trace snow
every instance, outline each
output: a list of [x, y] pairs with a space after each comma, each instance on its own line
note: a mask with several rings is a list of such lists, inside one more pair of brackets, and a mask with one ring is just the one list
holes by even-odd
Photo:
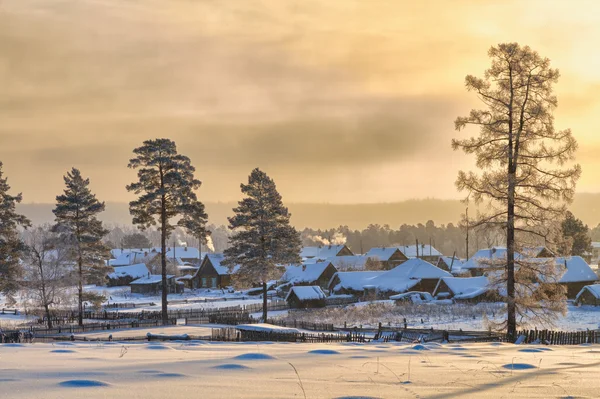
[[[153, 284], [158, 283], [162, 281], [162, 275], [148, 275], [146, 276], [133, 281], [130, 283], [131, 285], [144, 284]], [[166, 275], [167, 279], [173, 278], [175, 276], [173, 275]]]
[[115, 266], [114, 271], [107, 276], [111, 279], [116, 279], [128, 276], [134, 278], [134, 279], [149, 275], [149, 271], [146, 265], [142, 263], [138, 264], [127, 266]]
[[374, 247], [369, 250], [365, 255], [367, 257], [376, 258], [381, 261], [388, 261], [390, 258], [398, 249], [397, 247]]
[[308, 397], [313, 399], [386, 398], [493, 398], [508, 397], [516, 399], [537, 398], [597, 397], [600, 390], [598, 351], [589, 346], [525, 346], [531, 349], [551, 349], [538, 352], [521, 352], [524, 346], [496, 343], [464, 344], [423, 344], [385, 343], [360, 344], [219, 343], [188, 341], [159, 343], [117, 342], [104, 344], [76, 342], [69, 346], [71, 353], [54, 353], [55, 345], [42, 343], [19, 346], [0, 345], [3, 371], [0, 380], [0, 396], [15, 399], [85, 398], [89, 399], [128, 398], [158, 399], [197, 396], [200, 388], [203, 398], [236, 398], [263, 399]]
[[290, 290], [286, 298], [286, 302], [293, 292], [300, 301], [312, 300], [324, 299], [327, 297], [319, 286], [293, 286]]
[[318, 263], [294, 266], [287, 266], [286, 271], [282, 277], [281, 277], [280, 281], [294, 283], [292, 284], [311, 283], [317, 281], [326, 269], [331, 263], [329, 262], [318, 262]]
[[437, 279], [445, 277], [451, 277], [451, 274], [435, 266], [428, 262], [418, 258], [413, 258], [390, 270], [385, 272], [370, 281], [369, 284], [376, 286], [380, 291], [387, 291], [402, 292], [407, 290], [418, 284], [420, 279]]
[[478, 277], [470, 277], [466, 278], [454, 277], [450, 277], [442, 278], [442, 280], [452, 292], [455, 299], [471, 299], [481, 295], [488, 291], [488, 286], [489, 282], [486, 276], [480, 276]]
[[343, 248], [344, 250], [345, 245], [329, 245], [320, 247], [315, 246], [303, 247], [300, 253], [300, 258], [317, 258], [323, 260], [336, 256]]
[[[485, 267], [485, 265], [480, 265], [480, 260], [488, 260], [490, 261], [502, 259], [506, 259], [507, 253], [507, 249], [503, 247], [493, 247], [491, 248], [478, 250], [474, 255], [461, 266], [461, 269], [473, 269]], [[515, 257], [519, 257], [519, 253], [515, 253]]]
[[331, 280], [329, 286], [336, 279], [336, 275], [339, 282], [332, 289], [333, 292], [338, 292], [343, 289], [348, 290], [358, 291], [362, 291], [364, 286], [368, 284], [373, 279], [378, 276], [386, 272], [384, 271], [362, 271], [358, 272], [339, 272], [334, 275]]
[[284, 327], [265, 323], [258, 323], [254, 324], [241, 324], [234, 327], [239, 330], [252, 331], [266, 332], [287, 333], [299, 333], [300, 330], [293, 328]]

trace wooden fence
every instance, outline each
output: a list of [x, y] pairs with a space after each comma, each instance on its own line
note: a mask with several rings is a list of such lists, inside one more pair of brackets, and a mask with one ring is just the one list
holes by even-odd
[[240, 330], [232, 328], [219, 328], [217, 329], [212, 329], [211, 339], [215, 341], [242, 342], [262, 342], [266, 341], [275, 342], [321, 343], [344, 342], [367, 342], [371, 340], [363, 334], [351, 333], [300, 333], [286, 332], [264, 331]]
[[600, 343], [600, 330], [592, 330], [572, 332], [545, 330], [526, 330], [518, 333], [518, 336], [523, 336], [523, 343], [538, 343], [552, 345], [576, 345], [588, 343], [594, 343], [592, 344]]

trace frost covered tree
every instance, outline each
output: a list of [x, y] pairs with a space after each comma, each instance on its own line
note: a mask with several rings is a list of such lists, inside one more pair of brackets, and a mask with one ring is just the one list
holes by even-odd
[[101, 282], [109, 269], [104, 262], [109, 258], [109, 248], [103, 243], [102, 239], [108, 232], [97, 217], [105, 208], [105, 204], [99, 201], [89, 188], [89, 179], [84, 179], [77, 168], [73, 168], [63, 177], [66, 187], [63, 194], [56, 197], [56, 206], [53, 212], [55, 216], [55, 224], [52, 230], [59, 234], [62, 241], [69, 253], [69, 258], [77, 266], [78, 308], [78, 324], [83, 325], [83, 284], [89, 282]]
[[20, 203], [22, 199], [22, 194], [13, 195], [9, 194], [10, 187], [7, 182], [7, 178], [3, 176], [2, 166], [4, 165], [0, 161], [0, 292], [11, 298], [18, 287], [18, 279], [22, 271], [21, 266], [19, 261], [26, 247], [20, 237], [19, 231], [19, 227], [30, 227], [30, 222], [25, 216], [21, 215], [16, 212], [16, 204]]
[[[509, 340], [514, 341], [517, 327], [517, 314], [527, 318], [530, 302], [527, 289], [521, 293], [516, 291], [517, 279], [533, 275], [527, 271], [525, 262], [520, 263], [515, 254], [531, 237], [537, 237], [548, 245], [556, 234], [556, 221], [562, 219], [565, 212], [565, 204], [572, 201], [576, 182], [581, 173], [580, 165], [570, 165], [578, 145], [570, 130], [555, 130], [553, 112], [557, 105], [557, 99], [553, 92], [553, 85], [559, 78], [558, 70], [551, 68], [549, 59], [542, 57], [530, 48], [516, 43], [507, 43], [492, 47], [488, 52], [492, 66], [486, 70], [483, 79], [470, 75], [466, 77], [466, 89], [476, 93], [484, 108], [471, 110], [469, 116], [456, 118], [455, 127], [457, 131], [472, 125], [479, 127], [479, 136], [466, 139], [454, 139], [451, 144], [455, 150], [460, 149], [475, 156], [477, 168], [484, 170], [481, 174], [460, 172], [456, 183], [458, 190], [468, 191], [470, 200], [478, 204], [486, 203], [476, 219], [469, 222], [471, 226], [500, 226], [506, 233], [507, 257], [502, 271], [506, 284], [505, 298], [507, 305], [506, 327]], [[558, 297], [543, 298], [553, 302]]]
[[591, 238], [589, 234], [589, 228], [579, 219], [574, 216], [572, 212], [567, 211], [564, 219], [561, 224], [561, 232], [563, 240], [559, 250], [561, 254], [567, 256], [572, 255], [583, 256], [587, 253], [591, 253], [593, 248]]
[[53, 328], [51, 308], [67, 300], [68, 292], [71, 287], [71, 280], [72, 262], [68, 253], [68, 249], [63, 245], [57, 234], [52, 232], [48, 226], [41, 226], [25, 233], [25, 240], [27, 250], [24, 259], [24, 272], [25, 282], [24, 287], [26, 301], [35, 306], [43, 308], [47, 321], [47, 328]]
[[276, 277], [276, 264], [296, 264], [301, 262], [300, 254], [301, 244], [300, 234], [289, 223], [291, 215], [283, 204], [281, 195], [277, 191], [274, 181], [264, 172], [256, 168], [251, 173], [247, 184], [241, 184], [241, 191], [246, 197], [239, 201], [238, 207], [234, 208], [234, 216], [228, 218], [229, 228], [234, 231], [230, 239], [230, 247], [224, 251], [225, 258], [223, 263], [231, 268], [236, 265], [240, 265], [239, 271], [234, 276], [237, 283], [246, 285], [261, 284], [263, 289], [263, 320], [267, 320], [267, 282], [271, 279]]
[[[133, 223], [144, 230], [157, 225], [160, 232], [161, 244], [162, 298], [162, 319], [164, 324], [168, 324], [167, 301], [168, 290], [167, 283], [167, 263], [166, 254], [168, 238], [177, 226], [181, 226], [197, 237], [202, 234], [207, 218], [203, 205], [197, 198], [195, 191], [202, 183], [194, 177], [195, 170], [188, 157], [178, 154], [175, 142], [168, 139], [156, 139], [145, 141], [142, 146], [134, 150], [135, 158], [131, 158], [128, 167], [137, 170], [138, 181], [127, 186], [127, 190], [140, 196], [135, 200], [130, 202], [130, 212], [133, 217]], [[176, 223], [171, 220], [180, 217]]]

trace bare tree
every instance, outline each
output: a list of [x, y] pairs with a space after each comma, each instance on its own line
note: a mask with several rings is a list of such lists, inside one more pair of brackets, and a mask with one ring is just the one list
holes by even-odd
[[68, 299], [69, 291], [73, 284], [70, 274], [75, 268], [74, 264], [69, 261], [68, 249], [62, 246], [57, 234], [52, 232], [49, 226], [40, 226], [25, 233], [25, 240], [27, 247], [26, 255], [24, 259], [24, 290], [25, 296], [35, 307], [43, 307], [48, 328], [52, 328], [52, 321], [51, 308]]
[[484, 78], [478, 78], [470, 75], [466, 77], [466, 89], [475, 92], [485, 107], [481, 110], [473, 109], [467, 117], [456, 118], [455, 129], [460, 130], [470, 125], [479, 126], [480, 134], [476, 137], [462, 140], [454, 139], [452, 145], [454, 149], [462, 149], [465, 153], [475, 155], [477, 167], [484, 171], [480, 174], [460, 172], [456, 184], [459, 190], [468, 192], [471, 200], [477, 204], [486, 203], [485, 211], [479, 213], [470, 225], [495, 225], [505, 229], [507, 250], [505, 271], [507, 312], [506, 328], [509, 340], [515, 340], [517, 307], [521, 307], [520, 313], [524, 314], [529, 302], [518, 296], [515, 290], [516, 275], [515, 270], [516, 249], [529, 237], [536, 236], [545, 240], [548, 245], [555, 232], [556, 224], [549, 222], [562, 219], [566, 203], [572, 202], [576, 182], [582, 172], [579, 165], [566, 165], [573, 160], [577, 144], [570, 130], [555, 130], [553, 112], [557, 105], [557, 99], [551, 87], [559, 78], [558, 70], [550, 68], [550, 61], [528, 47], [513, 43], [506, 43], [490, 48], [491, 67], [485, 71]]

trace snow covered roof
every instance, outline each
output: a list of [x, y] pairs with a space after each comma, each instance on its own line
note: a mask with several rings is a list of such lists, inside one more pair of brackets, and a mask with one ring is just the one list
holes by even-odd
[[114, 267], [114, 272], [108, 274], [108, 279], [117, 279], [123, 277], [130, 277], [136, 279], [148, 275], [149, 271], [146, 265], [142, 263], [126, 266]]
[[440, 256], [439, 259], [442, 259], [448, 266], [452, 265], [453, 269], [455, 267], [460, 267], [465, 261], [456, 257], [448, 256]]
[[293, 292], [300, 301], [308, 300], [315, 300], [327, 298], [325, 294], [319, 286], [293, 286], [290, 290], [285, 299], [287, 300]]
[[[470, 269], [485, 268], [486, 266], [479, 261], [484, 260], [493, 260], [506, 259], [507, 253], [507, 249], [504, 247], [493, 247], [491, 248], [478, 250], [472, 257], [461, 266], [462, 269]], [[514, 253], [516, 258], [520, 257], [520, 254]]]
[[289, 282], [296, 284], [303, 283], [309, 283], [317, 281], [323, 273], [331, 263], [326, 261], [327, 262], [320, 262], [312, 264], [301, 265], [297, 266], [293, 265], [286, 268], [286, 271], [280, 280], [282, 281]]
[[116, 259], [112, 259], [108, 262], [110, 266], [116, 267], [125, 266], [142, 263], [145, 263], [153, 257], [156, 254], [145, 251], [135, 250], [128, 250], [120, 253]]
[[[162, 281], [162, 275], [147, 275], [147, 276], [137, 279], [130, 283], [131, 284], [153, 284], [158, 283]], [[167, 279], [173, 278], [175, 276], [173, 275], [166, 275]]]
[[483, 294], [489, 290], [489, 282], [486, 276], [481, 276], [477, 277], [469, 277], [465, 278], [455, 277], [447, 277], [442, 279], [442, 280], [452, 292], [455, 299], [471, 299]]
[[240, 266], [238, 265], [234, 266], [232, 271], [230, 271], [229, 267], [221, 264], [224, 259], [224, 254], [207, 254], [206, 257], [211, 263], [216, 271], [219, 275], [223, 275], [234, 274], [239, 270]]
[[559, 281], [561, 283], [596, 281], [600, 279], [584, 259], [579, 256], [573, 256], [568, 258], [556, 258], [556, 264], [564, 267], [565, 263], [567, 269]]
[[337, 254], [345, 248], [345, 245], [329, 245], [320, 247], [316, 246], [303, 247], [300, 253], [301, 258], [318, 258], [324, 260], [333, 257], [337, 256]]
[[[145, 256], [153, 256], [161, 252], [161, 247], [153, 247], [151, 248], [133, 248], [113, 249], [110, 251], [113, 258], [118, 260], [119, 258], [124, 257], [121, 259], [129, 259], [123, 255], [134, 253]], [[197, 259], [201, 256], [198, 248], [192, 247], [185, 247], [182, 246], [178, 247], [167, 247], [166, 257], [174, 259], [178, 258], [188, 259], [192, 258]]]
[[[418, 245], [418, 257], [427, 256], [442, 256], [442, 253], [440, 252], [432, 246], [423, 244]], [[417, 245], [411, 245], [409, 246], [401, 246], [397, 248], [408, 258], [417, 258]]]
[[371, 280], [387, 272], [384, 271], [359, 271], [357, 272], [339, 272], [335, 274], [329, 284], [331, 286], [332, 282], [337, 278], [338, 282], [335, 287], [330, 287], [333, 291], [337, 291], [341, 289], [352, 290], [357, 291], [361, 291], [365, 285], [369, 285]]
[[378, 276], [368, 283], [375, 286], [381, 291], [390, 291], [401, 292], [406, 291], [419, 283], [421, 279], [437, 279], [445, 277], [451, 277], [451, 274], [435, 266], [428, 262], [418, 258], [412, 258], [400, 265]]
[[586, 291], [590, 292], [595, 298], [600, 299], [600, 284], [596, 284], [594, 285], [590, 285], [584, 286], [582, 290], [578, 293], [576, 297], [576, 301], [579, 299], [582, 294]]
[[369, 250], [365, 255], [368, 257], [376, 258], [381, 261], [388, 261], [393, 254], [397, 251], [400, 250], [396, 247], [374, 247]]
[[336, 256], [326, 259], [326, 261], [331, 263], [336, 269], [341, 271], [349, 269], [360, 270], [364, 270], [366, 263], [370, 256], [364, 255], [355, 255], [353, 256]]

